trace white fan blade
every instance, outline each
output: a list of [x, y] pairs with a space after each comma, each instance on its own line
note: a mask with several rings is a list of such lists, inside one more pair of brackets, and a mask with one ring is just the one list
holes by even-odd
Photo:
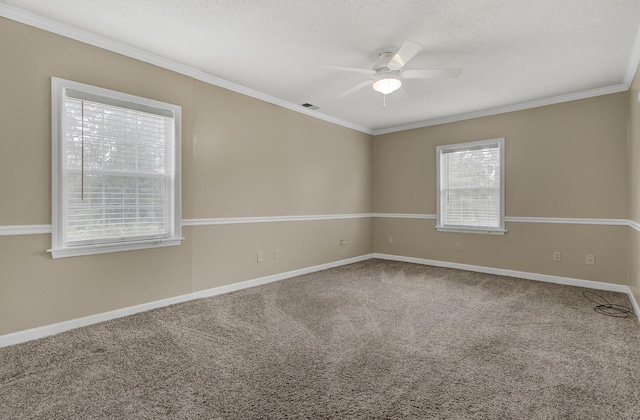
[[401, 77], [406, 79], [423, 78], [453, 78], [458, 76], [462, 73], [462, 69], [415, 69], [413, 70], [407, 70], [403, 71], [400, 75]]
[[399, 70], [420, 51], [423, 47], [423, 45], [416, 42], [409, 41], [404, 43], [404, 44], [400, 49], [389, 62], [387, 65], [388, 68], [392, 70]]
[[375, 74], [375, 70], [366, 69], [354, 68], [350, 67], [332, 66], [324, 66], [325, 69], [344, 71], [354, 72], [367, 74], [371, 75]]
[[337, 96], [337, 98], [342, 98], [347, 96], [355, 92], [372, 84], [374, 80], [368, 80], [366, 81], [361, 83], [351, 88]]

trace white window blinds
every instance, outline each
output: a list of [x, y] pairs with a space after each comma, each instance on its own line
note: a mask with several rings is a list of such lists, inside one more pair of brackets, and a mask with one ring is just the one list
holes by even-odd
[[75, 98], [67, 97], [65, 102], [66, 126], [64, 174], [67, 221], [65, 232], [68, 245], [85, 242], [91, 243], [137, 239], [170, 237], [170, 227], [169, 188], [171, 173], [172, 118]]
[[[86, 86], [87, 90], [72, 88], [61, 88], [59, 118], [59, 142], [54, 151], [61, 161], [54, 161], [54, 194], [54, 235], [53, 254], [62, 249], [103, 246], [97, 252], [111, 252], [119, 249], [117, 245], [134, 243], [143, 245], [123, 249], [137, 249], [162, 244], [166, 240], [179, 239], [179, 184], [176, 186], [179, 153], [176, 124], [176, 112], [162, 107], [148, 106], [151, 100], [131, 101], [132, 96], [121, 94], [123, 98], [103, 96], [90, 91], [100, 89]], [[59, 84], [80, 85], [57, 78]], [[55, 185], [56, 177], [60, 185]]]
[[503, 157], [504, 139], [494, 140], [438, 147], [439, 188], [438, 228], [468, 228], [476, 230], [494, 230], [499, 231], [504, 229], [503, 194]]

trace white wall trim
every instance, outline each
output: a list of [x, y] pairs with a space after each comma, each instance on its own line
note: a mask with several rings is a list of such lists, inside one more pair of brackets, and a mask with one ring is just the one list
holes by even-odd
[[636, 300], [632, 290], [629, 288], [628, 294], [630, 299], [632, 303], [634, 312], [638, 318], [639, 322], [640, 320], [640, 305], [639, 305], [637, 300]]
[[604, 225], [625, 226], [629, 226], [629, 220], [623, 219], [611, 219], [589, 218], [560, 218], [538, 217], [507, 217], [504, 219], [508, 222], [523, 223], [535, 223], [558, 224], [571, 224], [594, 225]]
[[[523, 217], [505, 216], [505, 222], [520, 223], [534, 223], [557, 224], [571, 224], [594, 225], [604, 225], [625, 226], [629, 226], [634, 228], [640, 230], [640, 224], [626, 219], [583, 218], [561, 218], [539, 217]], [[393, 213], [372, 213], [373, 217], [380, 218], [420, 219], [430, 219], [437, 220], [437, 214], [415, 214]]]
[[220, 87], [300, 113], [338, 125], [371, 135], [374, 130], [334, 117], [330, 116], [272, 96], [231, 82], [203, 72], [197, 69], [128, 45], [44, 17], [10, 5], [0, 4], [0, 16], [50, 32], [113, 52], [169, 70], [173, 71], [216, 86]]
[[619, 84], [578, 92], [530, 101], [498, 107], [449, 116], [408, 124], [381, 129], [373, 130], [373, 135], [375, 136], [431, 126], [461, 121], [471, 119], [496, 115], [561, 103], [627, 91], [628, 87], [626, 83]]
[[438, 215], [432, 214], [414, 214], [392, 213], [373, 213], [373, 217], [380, 218], [390, 218], [413, 219], [431, 219], [436, 220]]
[[44, 17], [7, 4], [0, 4], [0, 16], [113, 52], [163, 68], [191, 77], [195, 79], [279, 106], [283, 108], [374, 136], [396, 132], [511, 112], [625, 91], [629, 89], [633, 76], [640, 60], [640, 30], [636, 39], [622, 83], [589, 90], [498, 107], [423, 121], [415, 123], [385, 128], [376, 130], [333, 117], [237, 84], [203, 72], [197, 69], [148, 52]]
[[627, 294], [634, 308], [634, 311], [640, 323], [640, 310], [633, 294], [629, 286], [588, 280], [534, 273], [490, 267], [426, 259], [379, 253], [374, 253], [373, 258], [427, 265], [491, 274], [544, 282], [601, 290], [618, 292]]
[[640, 232], [640, 223], [636, 222], [632, 220], [628, 220], [628, 224], [629, 226], [630, 227], [639, 232]]
[[[368, 218], [374, 217], [374, 213], [354, 213], [350, 214], [303, 215], [283, 216], [247, 217], [211, 218], [189, 219], [182, 219], [181, 226], [230, 225], [228, 224], [260, 223], [279, 222], [311, 221], [328, 220], [353, 219]], [[0, 226], [0, 236], [30, 235], [33, 234], [52, 234], [52, 225], [47, 225], [10, 225]], [[418, 217], [421, 215], [413, 215]]]
[[465, 270], [560, 284], [626, 293], [631, 301], [640, 322], [640, 308], [628, 286], [571, 278], [480, 266], [378, 253], [373, 253], [360, 256], [258, 278], [160, 300], [52, 324], [8, 334], [0, 335], [0, 348], [33, 340], [70, 330], [142, 312], [178, 303], [227, 293], [274, 282], [298, 276], [367, 260], [374, 258]]
[[[304, 215], [282, 216], [248, 217], [210, 218], [188, 219], [182, 219], [182, 226], [228, 225], [233, 224], [256, 223], [284, 222], [329, 220], [371, 218], [425, 219], [430, 220], [436, 220], [437, 216], [433, 214], [384, 213], [383, 213], [352, 213], [348, 214]], [[504, 221], [514, 223], [536, 223], [559, 224], [601, 225], [622, 226], [628, 226], [640, 232], [640, 223], [625, 219], [577, 218], [522, 217], [515, 217], [507, 216]], [[52, 225], [6, 225], [0, 227], [0, 236], [8, 236], [42, 234], [52, 234]]]
[[373, 253], [360, 256], [327, 263], [277, 274], [240, 282], [169, 298], [79, 318], [3, 335], [0, 335], [0, 348], [11, 345], [46, 337], [55, 334], [74, 329], [162, 307], [201, 298], [214, 296], [261, 285], [332, 268], [363, 261], [373, 258]]
[[52, 234], [52, 226], [49, 224], [46, 225], [14, 225], [0, 226], [0, 236], [13, 236], [22, 235], [45, 234]]
[[368, 218], [373, 217], [373, 213], [355, 213], [351, 214], [337, 214], [315, 215], [280, 216], [252, 217], [211, 218], [195, 219], [183, 219], [182, 226], [222, 225], [232, 224], [255, 223], [284, 222], [303, 221], [331, 220], [342, 219], [349, 219]]
[[412, 263], [464, 270], [469, 271], [526, 279], [580, 287], [586, 287], [594, 289], [627, 293], [629, 290], [628, 286], [624, 285], [586, 280], [527, 272], [498, 268], [435, 260], [380, 253], [375, 253], [374, 258]]
[[314, 266], [254, 279], [215, 288], [192, 293], [194, 299], [204, 298], [252, 287], [266, 284], [286, 279], [316, 272], [350, 264], [365, 261], [373, 258], [373, 254], [367, 254], [360, 256]]
[[624, 82], [628, 89], [630, 88], [634, 77], [640, 63], [640, 27], [637, 33], [628, 64], [624, 77]]

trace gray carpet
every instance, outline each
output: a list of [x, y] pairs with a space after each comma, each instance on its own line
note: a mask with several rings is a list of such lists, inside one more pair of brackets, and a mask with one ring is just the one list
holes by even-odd
[[[220, 296], [183, 303], [63, 333], [56, 336], [0, 349], [0, 419], [186, 418], [488, 418], [539, 419], [640, 418], [640, 326], [635, 316], [622, 319], [597, 314], [578, 288], [399, 262], [371, 260]], [[611, 302], [631, 306], [626, 295], [598, 291]]]

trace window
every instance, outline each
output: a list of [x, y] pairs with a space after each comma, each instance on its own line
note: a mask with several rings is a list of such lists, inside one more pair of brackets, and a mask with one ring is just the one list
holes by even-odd
[[504, 138], [443, 146], [437, 146], [437, 230], [448, 231], [499, 234], [505, 234], [504, 215], [504, 181], [505, 177], [504, 162]]
[[180, 175], [181, 107], [57, 78], [52, 78], [53, 195], [52, 200], [52, 258], [177, 245], [181, 242], [181, 180]]

